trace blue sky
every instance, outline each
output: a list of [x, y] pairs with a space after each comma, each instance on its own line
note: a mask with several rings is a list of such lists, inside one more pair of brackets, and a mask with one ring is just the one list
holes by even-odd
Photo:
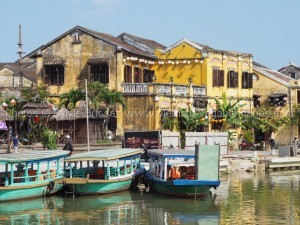
[[300, 17], [300, 0], [212, 0], [188, 0], [184, 1], [179, 0], [69, 0], [10, 0], [1, 2], [0, 24], [1, 28], [0, 43], [0, 62], [14, 62], [17, 58], [18, 26], [22, 24], [23, 51], [27, 53], [48, 42], [77, 25], [105, 33], [116, 35], [125, 32], [145, 38], [154, 40], [168, 46], [183, 38], [187, 38], [220, 50], [235, 51], [253, 54], [254, 60], [273, 69], [278, 69], [290, 62], [300, 65], [300, 31], [299, 27]]

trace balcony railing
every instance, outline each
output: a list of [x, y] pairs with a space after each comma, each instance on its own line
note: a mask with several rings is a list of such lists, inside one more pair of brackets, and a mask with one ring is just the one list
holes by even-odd
[[205, 86], [192, 86], [192, 90], [191, 87], [187, 85], [170, 84], [148, 83], [123, 83], [122, 85], [124, 94], [150, 94], [167, 95], [171, 95], [171, 94], [179, 96], [187, 96], [191, 95], [196, 96], [205, 96], [207, 95]]
[[148, 93], [148, 84], [146, 83], [126, 83], [122, 85], [123, 87], [123, 93]]
[[171, 94], [171, 85], [157, 84], [158, 86], [158, 93], [161, 94]]
[[207, 95], [206, 91], [206, 87], [202, 86], [201, 87], [199, 86], [194, 86], [193, 89], [193, 93], [194, 97], [196, 95], [202, 96], [206, 96]]

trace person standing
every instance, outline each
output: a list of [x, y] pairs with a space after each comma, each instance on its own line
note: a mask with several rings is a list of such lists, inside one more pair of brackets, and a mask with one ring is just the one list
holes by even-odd
[[18, 153], [18, 151], [19, 143], [22, 147], [23, 145], [19, 142], [19, 138], [17, 133], [13, 139], [12, 138], [11, 146], [12, 144], [14, 148], [14, 152], [17, 153]]
[[63, 149], [64, 150], [69, 150], [70, 152], [70, 156], [73, 152], [73, 144], [70, 138], [70, 135], [68, 135], [66, 136], [67, 140]]

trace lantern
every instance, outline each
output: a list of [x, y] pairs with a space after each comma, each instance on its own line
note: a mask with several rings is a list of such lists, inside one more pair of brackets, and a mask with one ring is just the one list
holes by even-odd
[[35, 123], [39, 123], [40, 121], [40, 120], [39, 116], [34, 116], [33, 120], [34, 120]]

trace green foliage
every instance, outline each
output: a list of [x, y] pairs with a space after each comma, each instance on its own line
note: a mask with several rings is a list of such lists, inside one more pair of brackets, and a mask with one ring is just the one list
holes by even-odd
[[180, 109], [179, 112], [180, 113], [182, 118], [183, 118], [183, 122], [186, 131], [196, 131], [199, 126], [204, 125], [208, 125], [209, 123], [207, 115], [207, 111], [195, 112], [192, 111], [190, 107], [188, 110], [184, 109]]
[[89, 98], [91, 102], [91, 106], [96, 110], [99, 110], [104, 104], [105, 108], [105, 116], [106, 114], [105, 123], [105, 140], [107, 135], [107, 133], [108, 123], [110, 119], [110, 114], [112, 111], [116, 111], [118, 106], [120, 106], [126, 109], [126, 103], [122, 93], [115, 90], [110, 90], [107, 85], [103, 84], [99, 82], [93, 82], [88, 85], [88, 88]]
[[222, 125], [221, 130], [222, 132], [227, 131], [228, 131], [230, 127], [240, 127], [242, 123], [242, 114], [239, 112], [241, 107], [245, 106], [243, 105], [239, 105], [239, 103], [244, 99], [235, 100], [231, 99], [227, 100], [226, 95], [224, 92], [222, 96], [222, 101], [218, 100], [220, 99], [215, 99], [217, 106], [218, 113], [218, 117], [224, 119]]
[[41, 142], [46, 149], [57, 149], [58, 135], [58, 134], [51, 130], [47, 128], [42, 132], [41, 138]]
[[174, 127], [177, 129], [178, 125], [178, 121], [177, 118], [173, 117], [170, 117], [166, 116], [165, 118], [164, 116], [162, 123], [162, 127], [163, 129], [167, 129], [173, 131]]
[[253, 114], [245, 116], [244, 119], [242, 128], [246, 130], [255, 129], [260, 130], [265, 133], [266, 132], [268, 133], [277, 132], [280, 127], [284, 125], [290, 125], [291, 123], [291, 118], [288, 116], [284, 115], [279, 111], [275, 111], [271, 108], [259, 107], [261, 108], [256, 108]]
[[67, 109], [71, 109], [69, 110], [75, 109], [76, 105], [78, 101], [85, 100], [85, 93], [80, 89], [71, 89], [69, 92], [61, 94], [59, 97], [60, 101], [59, 108], [62, 106], [63, 106]]
[[47, 97], [49, 94], [48, 90], [46, 85], [39, 85], [41, 86], [33, 87], [22, 87], [21, 92], [22, 98], [27, 102], [33, 102], [42, 103], [47, 101]]
[[244, 131], [242, 136], [244, 137], [242, 138], [246, 140], [246, 142], [251, 143], [255, 142], [254, 141], [254, 136], [253, 138], [254, 134], [253, 136], [253, 130], [246, 130]]

